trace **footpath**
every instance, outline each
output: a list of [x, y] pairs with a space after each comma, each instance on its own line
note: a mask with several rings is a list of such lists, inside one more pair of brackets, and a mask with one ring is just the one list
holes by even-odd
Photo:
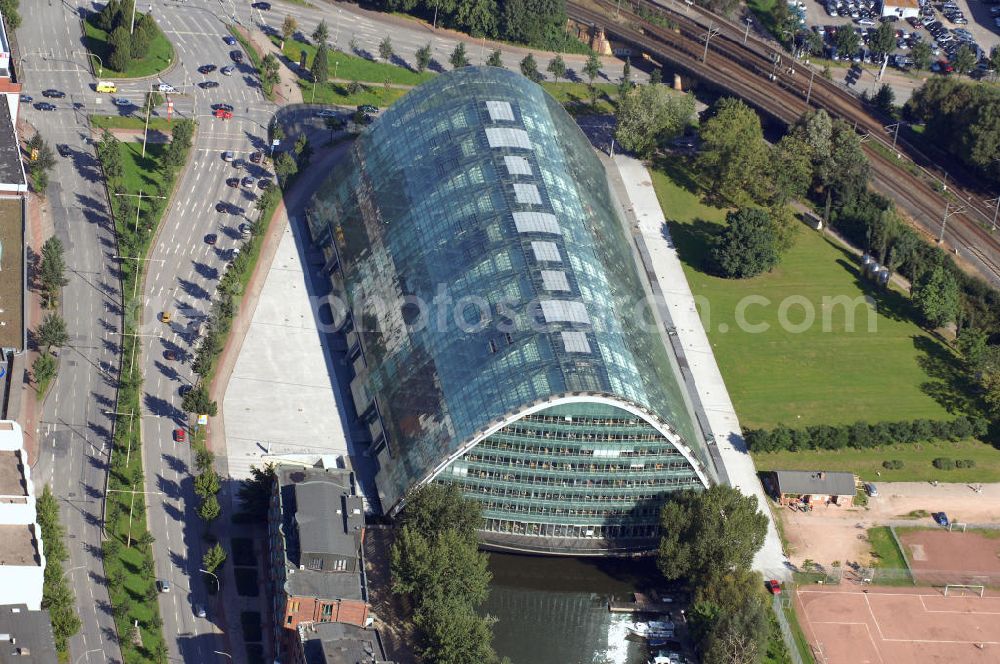
[[702, 428], [714, 441], [709, 452], [724, 467], [723, 480], [746, 495], [756, 497], [762, 510], [768, 517], [768, 527], [764, 545], [755, 557], [754, 568], [769, 578], [785, 579], [791, 574], [766, 496], [742, 436], [741, 427], [697, 310], [694, 299], [672, 240], [649, 174], [642, 162], [626, 155], [617, 155], [605, 162], [611, 184], [623, 204], [627, 206], [640, 251], [649, 260], [674, 328], [672, 341], [679, 345], [687, 364], [696, 394], [691, 396], [697, 403]]

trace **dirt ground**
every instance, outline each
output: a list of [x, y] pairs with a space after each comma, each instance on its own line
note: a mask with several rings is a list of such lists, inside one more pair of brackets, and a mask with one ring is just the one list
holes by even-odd
[[900, 540], [906, 550], [911, 569], [919, 576], [921, 571], [956, 571], [981, 572], [985, 575], [1000, 576], [1000, 539], [986, 537], [980, 534], [971, 532], [948, 531], [943, 529], [928, 531], [903, 531], [899, 533]]
[[907, 518], [908, 513], [918, 510], [932, 512], [945, 511], [951, 520], [975, 524], [1000, 524], [1000, 483], [981, 485], [981, 492], [976, 492], [973, 486], [962, 484], [897, 483], [878, 483], [880, 496], [869, 500], [867, 507], [818, 506], [811, 512], [802, 513], [791, 509], [772, 506], [782, 522], [785, 536], [790, 547], [789, 558], [796, 567], [808, 558], [824, 566], [834, 561], [855, 561], [865, 563], [870, 559], [868, 543], [862, 537], [867, 529], [874, 526], [891, 524], [899, 526], [934, 526], [931, 517]]

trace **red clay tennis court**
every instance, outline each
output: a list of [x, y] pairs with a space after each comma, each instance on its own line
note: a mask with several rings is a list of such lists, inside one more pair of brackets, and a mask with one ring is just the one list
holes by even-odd
[[807, 586], [796, 591], [796, 608], [801, 626], [815, 652], [817, 664], [914, 664], [918, 663], [995, 664], [1000, 661], [1000, 594], [987, 592], [980, 598], [978, 589], [963, 593], [953, 587], [946, 597], [943, 588], [917, 588], [863, 587], [845, 583], [837, 586]]

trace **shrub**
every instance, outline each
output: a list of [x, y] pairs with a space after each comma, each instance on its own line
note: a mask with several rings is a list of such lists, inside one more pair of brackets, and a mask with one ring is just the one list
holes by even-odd
[[883, 468], [890, 470], [896, 470], [904, 468], [904, 462], [901, 460], [887, 460], [882, 462]]
[[955, 461], [955, 467], [960, 469], [965, 468], [974, 468], [976, 464], [974, 459], [959, 459]]
[[952, 470], [955, 465], [952, 459], [944, 457], [939, 457], [934, 459], [932, 463], [934, 467], [940, 470]]

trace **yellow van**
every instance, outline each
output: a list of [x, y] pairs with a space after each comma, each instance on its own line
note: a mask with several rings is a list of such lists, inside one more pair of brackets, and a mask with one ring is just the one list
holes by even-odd
[[97, 82], [96, 90], [97, 92], [106, 93], [117, 93], [117, 88], [116, 83], [112, 82], [105, 81]]

